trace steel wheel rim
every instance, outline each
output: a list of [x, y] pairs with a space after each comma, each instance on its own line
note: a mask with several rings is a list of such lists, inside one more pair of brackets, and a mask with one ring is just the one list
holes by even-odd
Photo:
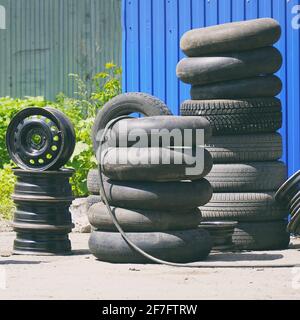
[[68, 161], [74, 150], [75, 144], [75, 135], [73, 126], [63, 113], [59, 112], [52, 108], [45, 108], [31, 107], [21, 111], [13, 118], [8, 127], [6, 137], [6, 143], [9, 154], [11, 158], [20, 168], [25, 170], [40, 171], [59, 169]]

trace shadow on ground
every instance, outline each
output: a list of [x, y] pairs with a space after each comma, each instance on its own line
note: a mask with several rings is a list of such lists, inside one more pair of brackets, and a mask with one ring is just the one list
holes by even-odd
[[85, 249], [81, 249], [79, 250], [72, 250], [72, 255], [91, 255], [91, 252], [89, 250]]
[[300, 250], [300, 244], [291, 244], [290, 247], [290, 249], [299, 250]]
[[0, 265], [35, 265], [43, 263], [49, 263], [46, 261], [23, 261], [11, 260], [7, 260], [1, 261], [0, 259]]
[[257, 253], [235, 253], [229, 252], [231, 253], [219, 253], [212, 255], [208, 257], [207, 261], [214, 262], [224, 262], [231, 261], [229, 262], [249, 261], [271, 261], [278, 260], [283, 258], [283, 254], [262, 253], [261, 254]]

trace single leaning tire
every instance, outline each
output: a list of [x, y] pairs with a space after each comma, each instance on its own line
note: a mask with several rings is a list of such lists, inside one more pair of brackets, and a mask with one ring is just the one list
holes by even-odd
[[298, 209], [297, 211], [293, 213], [287, 227], [287, 231], [296, 235], [299, 235], [300, 233], [300, 213], [299, 215], [300, 210]]
[[197, 57], [202, 55], [213, 54], [220, 52], [237, 51], [243, 51], [272, 45], [279, 40], [281, 33], [281, 28], [279, 24], [276, 20], [269, 18], [263, 18], [261, 19], [257, 19], [245, 21], [229, 23], [203, 28], [194, 29], [186, 32], [181, 38], [180, 45], [181, 50], [187, 55], [193, 57]]
[[267, 221], [280, 220], [288, 218], [288, 212], [275, 201], [274, 196], [275, 192], [262, 192], [260, 193], [214, 193], [210, 202], [200, 208], [202, 213], [203, 221], [233, 221], [244, 222]]
[[113, 206], [134, 209], [140, 209], [168, 211], [187, 209], [194, 208], [206, 204], [211, 199], [212, 193], [212, 189], [208, 181], [204, 179], [193, 181], [183, 181], [163, 183], [159, 182], [136, 182], [129, 181], [123, 182], [108, 180], [104, 179], [104, 187], [107, 197], [109, 203]]
[[202, 100], [225, 99], [242, 99], [247, 98], [268, 97], [272, 97], [276, 96], [281, 92], [282, 88], [282, 84], [281, 79], [274, 75], [267, 75], [265, 76], [261, 76], [245, 79], [235, 80], [220, 82], [208, 85], [200, 86], [196, 85], [191, 87], [190, 93], [192, 100]]
[[[212, 158], [208, 151], [200, 147], [196, 149], [190, 149], [191, 154], [187, 154], [188, 150], [171, 150], [167, 148], [114, 148], [108, 149], [102, 158], [103, 172], [109, 179], [120, 181], [159, 181], [161, 182], [187, 180], [198, 180], [204, 177], [210, 172], [213, 163]], [[203, 167], [196, 170], [199, 163]], [[169, 163], [164, 164], [167, 160]], [[187, 171], [192, 170], [196, 172]]]
[[129, 115], [136, 112], [140, 113], [146, 116], [170, 115], [172, 114], [168, 107], [160, 100], [148, 94], [142, 93], [127, 93], [119, 95], [107, 102], [104, 106], [98, 113], [95, 120], [92, 132], [92, 136], [94, 151], [97, 152], [99, 144], [98, 132], [105, 129], [106, 125], [112, 120], [118, 117], [125, 115]]
[[258, 162], [238, 164], [215, 164], [206, 178], [212, 185], [214, 192], [227, 192], [268, 191], [272, 190], [276, 191], [287, 179], [287, 168], [283, 162], [278, 161], [276, 162]]
[[142, 148], [147, 147], [170, 146], [176, 146], [177, 140], [172, 141], [171, 137], [180, 137], [180, 146], [183, 145], [181, 141], [186, 133], [186, 130], [191, 131], [191, 145], [200, 145], [196, 140], [197, 129], [203, 129], [206, 141], [211, 137], [212, 131], [209, 122], [203, 117], [186, 117], [184, 118], [180, 116], [150, 116], [152, 117], [122, 119], [112, 126], [107, 138], [108, 145], [114, 147], [119, 147], [132, 146]]
[[299, 186], [300, 176], [300, 171], [297, 171], [297, 172], [290, 176], [284, 184], [280, 187], [276, 193], [275, 197], [276, 201], [277, 201], [286, 207], [291, 211], [295, 210], [299, 203], [299, 198], [300, 190]]
[[[137, 233], [127, 233], [127, 235], [132, 242], [149, 254], [157, 258], [172, 262], [184, 263], [200, 261], [206, 259], [211, 250], [212, 242], [210, 235], [206, 230], [199, 229], [194, 230], [159, 232]], [[114, 263], [151, 263], [150, 261], [132, 249], [125, 241], [119, 233], [115, 232], [108, 232], [94, 231], [91, 235], [89, 242], [89, 247], [92, 254], [97, 258], [102, 261]]]
[[238, 135], [220, 136], [215, 136], [211, 137], [205, 148], [209, 151], [212, 156], [214, 163], [228, 163], [258, 161], [271, 161], [280, 159], [282, 156], [282, 136], [278, 133], [269, 133], [265, 134]]
[[184, 58], [178, 63], [176, 71], [177, 77], [183, 82], [194, 85], [203, 85], [230, 80], [241, 79], [253, 77], [260, 75], [276, 73], [280, 68], [282, 64], [282, 57], [279, 51], [274, 47], [264, 47], [266, 48], [257, 49], [249, 51], [219, 54], [213, 56], [192, 58]]
[[290, 234], [286, 231], [287, 221], [272, 221], [274, 222], [254, 223], [239, 223], [234, 232], [232, 238], [235, 249], [242, 250], [280, 250], [287, 249], [289, 245], [290, 239]]
[[[177, 230], [183, 230], [196, 229], [202, 220], [201, 211], [197, 208], [188, 210], [176, 211], [159, 211], [143, 210], [139, 209], [133, 210], [115, 207], [111, 207], [112, 211], [122, 228], [126, 232], [155, 232]], [[88, 212], [89, 223], [98, 230], [101, 231], [105, 231], [118, 232], [112, 220], [104, 203], [97, 203], [90, 208]]]

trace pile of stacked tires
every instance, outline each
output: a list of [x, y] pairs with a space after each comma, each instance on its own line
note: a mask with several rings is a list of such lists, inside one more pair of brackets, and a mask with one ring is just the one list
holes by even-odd
[[232, 237], [236, 249], [255, 250], [282, 249], [289, 245], [289, 235], [286, 231], [287, 212], [274, 201], [274, 193], [286, 179], [286, 166], [279, 160], [282, 155], [282, 136], [275, 131], [281, 128], [282, 122], [281, 101], [275, 97], [280, 93], [282, 86], [280, 79], [273, 74], [279, 70], [282, 64], [282, 55], [273, 45], [281, 36], [281, 26], [273, 19], [265, 18], [191, 30], [184, 34], [181, 40], [181, 48], [188, 57], [180, 61], [177, 67], [177, 75], [183, 82], [191, 84], [191, 100], [184, 101], [181, 106], [181, 115], [205, 117], [213, 127], [213, 136], [206, 146], [213, 158], [214, 166], [207, 178], [213, 187], [214, 193], [211, 201], [207, 205], [200, 208], [206, 221], [226, 220], [239, 222]]
[[[155, 147], [149, 143], [153, 137], [155, 131], [179, 129], [203, 129], [208, 137], [212, 134], [209, 122], [203, 118], [169, 116], [169, 110], [161, 101], [149, 95], [137, 93], [130, 93], [118, 96], [107, 103], [99, 113], [95, 122], [93, 137], [97, 137], [97, 132], [102, 129], [114, 118], [118, 117], [122, 113], [140, 112], [149, 117], [120, 119], [112, 125], [106, 140], [109, 147], [101, 156], [104, 187], [108, 202], [119, 224], [133, 243], [150, 255], [167, 261], [183, 263], [204, 260], [212, 249], [212, 240], [207, 230], [198, 227], [202, 218], [198, 207], [205, 204], [211, 199], [212, 189], [209, 182], [203, 178], [212, 168], [212, 159], [208, 151], [204, 152], [205, 163], [204, 170], [197, 175], [190, 176], [186, 174], [187, 163], [177, 164], [174, 160], [183, 149], [176, 150], [176, 142], [172, 146], [171, 151], [161, 146]], [[101, 261], [117, 263], [142, 263], [150, 261], [135, 251], [124, 239], [115, 226], [106, 206], [98, 195], [100, 190], [98, 170], [90, 170], [88, 177], [88, 190], [95, 195], [89, 198], [90, 206], [88, 213], [89, 220], [93, 228], [89, 243], [90, 251]], [[128, 136], [132, 130], [144, 130], [148, 138], [144, 145], [125, 147], [121, 147], [119, 141], [125, 141], [129, 145], [131, 141]], [[170, 164], [164, 164], [163, 160], [170, 156]], [[111, 143], [112, 137], [119, 137]], [[97, 148], [97, 142], [95, 142], [95, 152]]]

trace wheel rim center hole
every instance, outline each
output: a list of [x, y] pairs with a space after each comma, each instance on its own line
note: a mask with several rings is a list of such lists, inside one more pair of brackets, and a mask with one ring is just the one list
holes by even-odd
[[30, 132], [30, 133], [27, 140], [29, 147], [35, 150], [40, 150], [44, 147], [46, 140], [46, 138], [42, 133], [38, 132]]
[[42, 141], [42, 137], [38, 134], [34, 134], [31, 139], [32, 143], [35, 145], [39, 145]]

